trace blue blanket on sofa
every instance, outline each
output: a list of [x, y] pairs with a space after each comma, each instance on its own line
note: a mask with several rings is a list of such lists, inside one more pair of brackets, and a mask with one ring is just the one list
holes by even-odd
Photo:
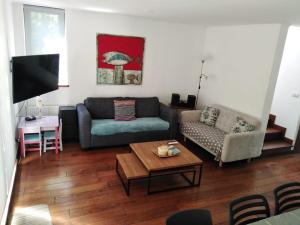
[[169, 128], [169, 122], [165, 121], [158, 117], [146, 117], [142, 118], [137, 118], [136, 120], [126, 121], [116, 121], [113, 119], [100, 119], [92, 120], [91, 134], [93, 135], [97, 135], [101, 136], [106, 135], [113, 135], [118, 133], [133, 132], [149, 131], [168, 130]]

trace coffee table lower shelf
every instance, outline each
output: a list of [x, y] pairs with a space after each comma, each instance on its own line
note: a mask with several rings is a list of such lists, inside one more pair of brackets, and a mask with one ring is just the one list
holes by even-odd
[[[142, 179], [147, 180], [147, 194], [151, 194], [180, 189], [190, 187], [200, 186], [200, 184], [202, 173], [202, 169], [203, 165], [201, 164], [192, 166], [180, 167], [175, 168], [156, 171], [147, 171], [147, 170], [136, 156], [134, 153], [126, 153], [124, 154], [118, 154], [116, 157], [116, 171], [121, 181], [127, 195], [130, 196], [130, 190], [131, 182], [135, 180], [140, 180]], [[151, 188], [153, 178], [157, 177], [173, 175], [177, 175], [177, 174], [182, 176], [187, 183], [187, 185], [185, 185], [158, 190], [152, 191]], [[186, 173], [192, 173], [192, 179], [186, 176]]]

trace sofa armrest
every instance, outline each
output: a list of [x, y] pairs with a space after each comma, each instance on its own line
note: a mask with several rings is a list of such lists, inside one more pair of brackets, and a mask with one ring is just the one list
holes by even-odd
[[181, 119], [180, 123], [185, 122], [196, 122], [200, 120], [200, 118], [201, 110], [190, 110], [186, 111], [182, 111], [181, 114]]
[[224, 162], [228, 162], [246, 159], [249, 159], [257, 157], [261, 155], [263, 144], [264, 136], [264, 132], [262, 131], [255, 131], [251, 132], [248, 132], [231, 134], [227, 134], [225, 137], [222, 151], [221, 156], [221, 160]]
[[90, 147], [91, 143], [91, 116], [89, 112], [84, 104], [78, 104], [76, 107], [77, 111], [78, 119], [79, 137], [80, 143], [82, 149], [86, 149]]
[[177, 112], [176, 110], [169, 107], [164, 104], [160, 103], [160, 118], [164, 120], [169, 122], [170, 128], [169, 126], [170, 134], [170, 139], [175, 139], [177, 134], [178, 126], [178, 117]]

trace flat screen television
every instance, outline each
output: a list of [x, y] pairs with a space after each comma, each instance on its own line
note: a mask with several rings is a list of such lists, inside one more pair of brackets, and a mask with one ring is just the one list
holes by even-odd
[[58, 89], [59, 62], [59, 54], [49, 54], [45, 55], [38, 55], [24, 56], [12, 57], [12, 75], [13, 103], [20, 102], [55, 90]]

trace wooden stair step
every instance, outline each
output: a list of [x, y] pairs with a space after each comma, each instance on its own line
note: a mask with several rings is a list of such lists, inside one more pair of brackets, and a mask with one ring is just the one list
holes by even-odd
[[284, 131], [281, 129], [277, 127], [269, 127], [271, 128], [267, 128], [265, 135], [265, 139], [264, 140], [265, 142], [278, 140], [282, 140], [282, 139], [284, 136]]
[[282, 133], [282, 130], [276, 127], [269, 127], [268, 129], [267, 127], [266, 134], [273, 134]]
[[291, 148], [293, 145], [283, 140], [273, 140], [271, 141], [266, 141], [263, 146], [263, 150], [272, 150], [286, 148]]

